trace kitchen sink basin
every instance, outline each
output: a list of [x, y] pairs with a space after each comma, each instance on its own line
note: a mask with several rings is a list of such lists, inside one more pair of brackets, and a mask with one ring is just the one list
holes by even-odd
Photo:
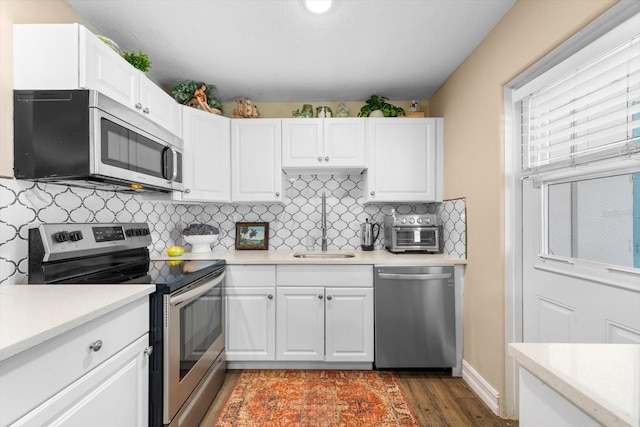
[[300, 253], [295, 253], [293, 256], [297, 258], [314, 258], [318, 259], [345, 258], [352, 258], [356, 255], [352, 253], [335, 253], [313, 252], [302, 252]]

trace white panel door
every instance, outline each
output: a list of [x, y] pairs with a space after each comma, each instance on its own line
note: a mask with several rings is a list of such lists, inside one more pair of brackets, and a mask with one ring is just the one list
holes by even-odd
[[270, 361], [275, 360], [275, 343], [276, 329], [275, 316], [276, 310], [275, 287], [248, 287], [246, 288], [226, 288], [226, 353], [228, 361]]
[[13, 426], [22, 427], [53, 425], [64, 427], [102, 426], [106, 427], [119, 426], [146, 427], [148, 423], [148, 396], [149, 390], [148, 367], [148, 357], [145, 351], [148, 345], [148, 333], [133, 343], [17, 421]]
[[330, 118], [324, 120], [324, 155], [323, 160], [325, 165], [329, 167], [346, 167], [350, 168], [359, 167], [366, 168], [366, 123], [365, 119], [359, 118]]
[[119, 102], [134, 109], [139, 100], [139, 77], [140, 71], [136, 69], [84, 27], [79, 26], [80, 87], [94, 89]]
[[323, 132], [322, 119], [282, 119], [282, 167], [319, 167], [323, 165]]
[[139, 103], [141, 107], [138, 111], [163, 127], [175, 134], [180, 134], [180, 113], [179, 109], [180, 105], [170, 96], [146, 77], [144, 73], [137, 70], [139, 77]]
[[283, 287], [277, 289], [276, 340], [276, 360], [315, 361], [324, 361], [324, 287]]
[[335, 361], [372, 362], [374, 358], [374, 319], [373, 288], [326, 288], [325, 292], [326, 296], [325, 327], [326, 352], [325, 361]]
[[174, 192], [174, 199], [188, 201], [219, 202], [229, 202], [231, 197], [230, 168], [231, 159], [230, 148], [230, 119], [190, 107], [181, 106], [183, 120], [183, 134], [184, 146], [183, 169], [184, 193]]
[[282, 186], [281, 145], [281, 119], [232, 119], [232, 202], [279, 202], [283, 201]]
[[441, 173], [441, 140], [437, 126], [441, 126], [441, 119], [427, 118], [369, 118], [367, 132], [368, 169], [366, 177], [365, 202], [420, 202], [441, 201]]

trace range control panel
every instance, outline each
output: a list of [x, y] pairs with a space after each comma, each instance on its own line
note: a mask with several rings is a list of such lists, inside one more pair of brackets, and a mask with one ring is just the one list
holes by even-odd
[[[146, 247], [152, 244], [151, 234], [148, 224], [144, 223], [61, 223], [57, 224], [42, 224], [37, 228], [38, 238], [45, 254], [50, 254], [44, 258], [58, 259], [71, 258], [69, 257], [111, 251]], [[34, 230], [30, 230], [30, 241], [32, 236]]]

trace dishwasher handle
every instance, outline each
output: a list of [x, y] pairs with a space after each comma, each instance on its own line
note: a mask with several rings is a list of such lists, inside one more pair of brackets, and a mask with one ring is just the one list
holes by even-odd
[[451, 279], [451, 273], [429, 273], [425, 274], [397, 273], [378, 273], [378, 277], [382, 279], [399, 280], [434, 280]]

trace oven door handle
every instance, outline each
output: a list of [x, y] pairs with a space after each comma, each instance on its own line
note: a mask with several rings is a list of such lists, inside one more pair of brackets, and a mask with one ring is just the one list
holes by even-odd
[[203, 283], [188, 291], [171, 297], [169, 299], [169, 303], [174, 307], [179, 305], [185, 302], [188, 302], [193, 300], [204, 294], [214, 287], [220, 284], [224, 278], [226, 272], [222, 272], [222, 273], [212, 280], [204, 282]]
[[402, 280], [432, 280], [451, 279], [451, 273], [445, 273], [437, 274], [439, 273], [419, 274], [412, 274], [410, 273], [404, 274], [378, 273], [378, 275], [381, 279]]

